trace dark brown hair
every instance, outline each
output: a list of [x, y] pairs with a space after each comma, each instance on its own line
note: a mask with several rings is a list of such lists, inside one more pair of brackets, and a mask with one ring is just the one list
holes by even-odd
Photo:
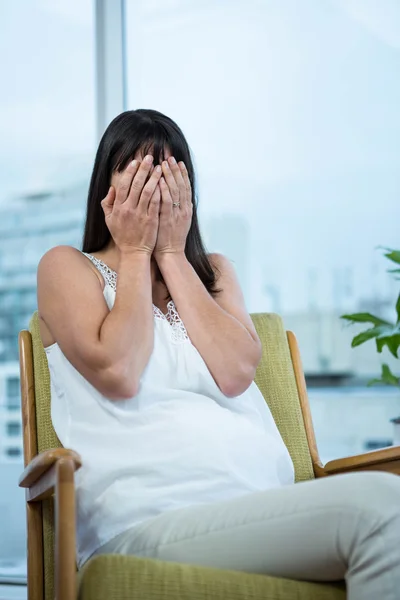
[[111, 235], [106, 225], [103, 211], [100, 202], [107, 195], [113, 171], [121, 172], [140, 149], [145, 156], [150, 150], [154, 157], [154, 164], [160, 164], [164, 158], [164, 151], [167, 147], [177, 161], [183, 161], [187, 169], [192, 189], [193, 213], [191, 225], [186, 242], [185, 255], [210, 294], [214, 295], [218, 293], [216, 286], [216, 276], [207, 254], [200, 232], [197, 213], [197, 201], [195, 175], [190, 149], [182, 131], [175, 122], [158, 111], [146, 109], [138, 109], [124, 112], [115, 118], [107, 128], [101, 140], [97, 151], [89, 188], [86, 217], [82, 246], [83, 252], [91, 253], [102, 250], [109, 242]]

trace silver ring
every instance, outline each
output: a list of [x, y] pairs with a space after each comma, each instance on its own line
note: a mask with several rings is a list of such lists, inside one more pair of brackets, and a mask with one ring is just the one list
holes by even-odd
[[173, 202], [172, 205], [173, 203], [173, 207], [180, 207], [180, 202], [178, 201], [179, 202]]

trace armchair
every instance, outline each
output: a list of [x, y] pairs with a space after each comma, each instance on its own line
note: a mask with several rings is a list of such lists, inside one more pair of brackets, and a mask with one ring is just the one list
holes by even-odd
[[[25, 470], [20, 479], [20, 486], [26, 488], [28, 544], [28, 600], [35, 600], [101, 600], [133, 600], [140, 597], [149, 600], [224, 600], [228, 598], [239, 600], [346, 600], [345, 584], [301, 582], [274, 577], [146, 559], [133, 556], [101, 555], [89, 560], [78, 574], [76, 569], [75, 554], [75, 509], [74, 472], [81, 467], [81, 459], [74, 450], [62, 448], [53, 428], [50, 415], [50, 380], [46, 357], [39, 334], [38, 314], [34, 313], [28, 330], [20, 331], [19, 340]], [[253, 314], [253, 320], [263, 345], [263, 357], [257, 371], [256, 382], [269, 406], [294, 463], [296, 482], [353, 470], [376, 469], [400, 473], [400, 447], [388, 448], [353, 457], [331, 461], [325, 466], [321, 463], [318, 453], [297, 342], [292, 332], [285, 332], [281, 318], [272, 314]]]

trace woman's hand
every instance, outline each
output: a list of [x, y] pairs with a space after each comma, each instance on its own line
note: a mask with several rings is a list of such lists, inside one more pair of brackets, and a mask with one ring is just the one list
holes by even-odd
[[161, 177], [159, 185], [161, 192], [161, 202], [159, 227], [156, 245], [154, 251], [154, 256], [156, 260], [167, 254], [180, 253], [184, 253], [187, 235], [191, 225], [193, 205], [192, 204], [192, 192], [189, 178], [187, 170], [183, 162], [177, 164], [175, 158], [171, 157], [167, 161], [163, 161], [162, 165], [163, 177]]
[[124, 171], [115, 187], [111, 186], [107, 195], [101, 203], [105, 216], [105, 221], [115, 243], [121, 252], [138, 252], [152, 254], [156, 243], [159, 223], [160, 199], [160, 192], [159, 181], [162, 174], [161, 166], [156, 166], [146, 184], [153, 162], [153, 157], [149, 154], [143, 161], [133, 160]]

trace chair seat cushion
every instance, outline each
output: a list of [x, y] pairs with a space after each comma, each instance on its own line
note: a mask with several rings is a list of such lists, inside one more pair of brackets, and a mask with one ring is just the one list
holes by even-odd
[[321, 584], [295, 581], [273, 577], [185, 564], [181, 564], [133, 556], [115, 555], [99, 555], [88, 561], [79, 574], [79, 600], [250, 600], [346, 600], [345, 583]]

